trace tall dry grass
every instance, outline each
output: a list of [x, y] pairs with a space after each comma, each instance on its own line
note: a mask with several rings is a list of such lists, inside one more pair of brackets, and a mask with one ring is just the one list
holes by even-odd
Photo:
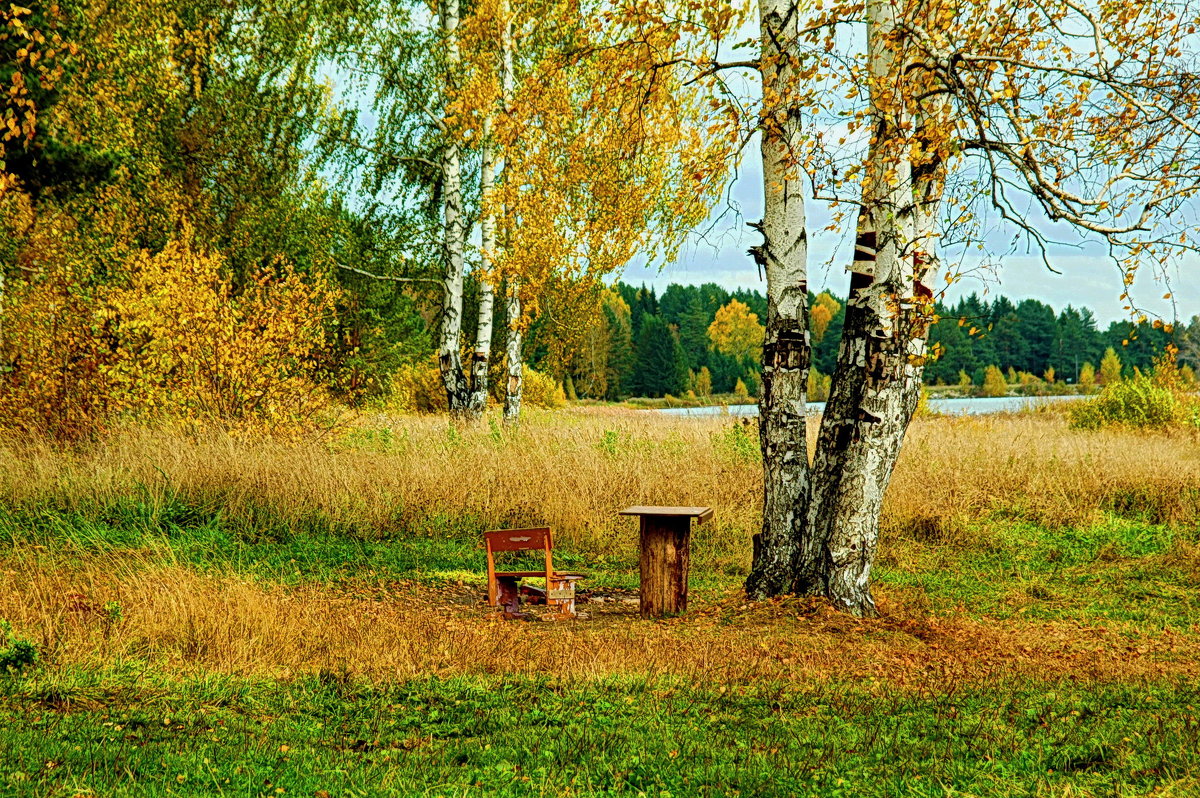
[[[665, 624], [637, 620], [631, 610], [581, 624], [503, 624], [477, 605], [477, 588], [446, 596], [415, 585], [277, 585], [221, 571], [205, 572], [170, 564], [170, 553], [104, 552], [82, 556], [22, 545], [0, 555], [0, 616], [34, 639], [51, 665], [99, 666], [136, 660], [171, 669], [279, 676], [327, 671], [387, 679], [430, 674], [527, 672], [579, 679], [627, 672], [717, 683], [859, 677], [911, 685], [1059, 673], [1116, 679], [1171, 674], [1200, 678], [1197, 638], [1168, 631], [1140, 635], [1135, 649], [1121, 630], [1013, 621], [982, 623], [958, 616], [932, 617], [901, 588], [880, 591], [886, 619], [863, 623], [799, 601], [740, 609], [740, 602], [701, 606], [686, 619]], [[717, 520], [696, 530], [697, 557], [708, 567], [745, 564], [759, 517], [760, 472], [754, 426], [729, 418], [694, 419], [600, 409], [531, 414], [516, 433], [488, 425], [459, 431], [434, 418], [369, 419], [335, 439], [302, 443], [243, 441], [216, 435], [194, 439], [162, 430], [135, 429], [70, 450], [32, 439], [7, 439], [0, 448], [0, 509], [11, 513], [72, 512], [98, 515], [135, 504], [146, 518], [182, 504], [201, 520], [219, 513], [229, 521], [323, 526], [368, 536], [478, 531], [480, 526], [550, 523], [569, 544], [591, 552], [633, 552], [635, 525], [615, 512], [628, 504], [711, 504]], [[1113, 431], [1071, 432], [1062, 417], [1037, 415], [918, 420], [906, 444], [884, 512], [888, 533], [923, 541], [979, 533], [980, 521], [999, 514], [1047, 524], [1084, 524], [1108, 512], [1138, 513], [1163, 522], [1195, 523], [1200, 496], [1200, 446], [1188, 437]], [[1181, 551], [1195, 563], [1194, 545]], [[120, 620], [105, 604], [120, 605]]]
[[[0, 505], [23, 512], [45, 507], [87, 514], [135, 501], [147, 514], [181, 501], [201, 515], [220, 513], [225, 520], [252, 525], [267, 517], [300, 527], [314, 523], [364, 536], [402, 535], [435, 522], [440, 531], [550, 523], [561, 541], [591, 552], [615, 552], [633, 544], [634, 522], [615, 514], [629, 504], [696, 504], [716, 507], [716, 520], [696, 530], [696, 543], [703, 556], [745, 559], [749, 537], [759, 526], [761, 478], [755, 425], [729, 418], [675, 418], [654, 413], [592, 409], [531, 413], [517, 431], [504, 431], [495, 424], [459, 430], [434, 417], [372, 418], [329, 439], [314, 442], [246, 441], [219, 435], [189, 438], [169, 431], [135, 428], [74, 449], [27, 438], [0, 442]], [[994, 514], [1049, 525], [1083, 525], [1110, 513], [1142, 516], [1159, 523], [1194, 523], [1200, 515], [1200, 446], [1194, 436], [1112, 430], [1092, 432], [1069, 430], [1063, 418], [1046, 413], [1002, 417], [924, 418], [915, 421], [903, 449], [884, 508], [884, 532], [926, 538], [949, 537]]]

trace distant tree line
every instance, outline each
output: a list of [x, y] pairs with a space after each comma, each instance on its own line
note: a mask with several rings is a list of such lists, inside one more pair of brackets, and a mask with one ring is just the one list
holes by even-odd
[[[749, 397], [757, 394], [761, 371], [759, 352], [767, 298], [756, 290], [738, 289], [732, 292], [710, 282], [698, 286], [671, 284], [660, 294], [652, 288], [619, 282], [600, 292], [590, 324], [596, 327], [571, 346], [574, 351], [552, 357], [547, 347], [528, 353], [531, 365], [562, 378], [570, 393], [580, 397], [613, 399], [630, 396], [733, 394], [744, 390]], [[1016, 302], [1002, 295], [988, 301], [974, 293], [954, 303], [939, 303], [929, 341], [937, 357], [926, 366], [926, 384], [985, 386], [990, 366], [1009, 377], [1025, 373], [1046, 381], [1074, 384], [1097, 377], [1107, 350], [1113, 349], [1120, 372], [1148, 371], [1171, 343], [1182, 348], [1186, 361], [1191, 340], [1200, 338], [1200, 318], [1173, 330], [1149, 322], [1115, 321], [1101, 329], [1091, 309], [1069, 305], [1059, 311], [1035, 298]], [[845, 299], [823, 293], [809, 296], [813, 353], [810, 394], [821, 400], [834, 367], [845, 313]]]

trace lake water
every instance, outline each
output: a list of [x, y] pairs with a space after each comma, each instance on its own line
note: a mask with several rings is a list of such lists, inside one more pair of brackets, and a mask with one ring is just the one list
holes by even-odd
[[[929, 399], [927, 403], [931, 411], [945, 414], [968, 415], [1018, 411], [1031, 408], [1036, 405], [1046, 403], [1077, 400], [1085, 397], [1075, 395], [1045, 397], [1005, 397], [938, 399]], [[758, 404], [742, 404], [738, 405], [688, 408], [671, 408], [659, 409], [655, 412], [683, 416], [709, 416], [726, 414], [733, 416], [758, 416]], [[825, 402], [808, 403], [809, 413], [818, 414], [824, 410]]]

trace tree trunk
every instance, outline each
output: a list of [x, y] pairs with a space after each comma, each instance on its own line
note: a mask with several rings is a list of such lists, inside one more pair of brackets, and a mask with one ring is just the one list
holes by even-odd
[[497, 210], [494, 206], [494, 196], [496, 188], [497, 154], [493, 116], [489, 115], [484, 121], [482, 133], [483, 140], [481, 164], [481, 214], [480, 218], [482, 267], [478, 276], [480, 291], [479, 311], [475, 345], [472, 359], [469, 410], [470, 417], [477, 419], [481, 417], [486, 407], [488, 395], [488, 370], [490, 358], [494, 308], [494, 294], [493, 281], [496, 275], [498, 248], [497, 243]]
[[[443, 181], [443, 260], [445, 267], [443, 286], [442, 321], [439, 340], [439, 367], [447, 397], [449, 410], [453, 417], [464, 418], [469, 414], [469, 384], [463, 369], [460, 350], [463, 291], [463, 264], [465, 244], [465, 232], [462, 214], [461, 154], [454, 130], [446, 129], [441, 169]], [[457, 32], [459, 21], [459, 0], [442, 0], [440, 7], [440, 23], [445, 40], [447, 97], [452, 95], [461, 60]]]
[[877, 548], [881, 505], [905, 432], [919, 398], [926, 328], [915, 308], [914, 191], [909, 157], [908, 120], [896, 56], [896, 9], [886, 0], [869, 0], [866, 6], [873, 134], [870, 142], [845, 325], [830, 396], [822, 421], [812, 476], [812, 493], [805, 532], [814, 544], [802, 547], [804, 554], [816, 551], [816, 559], [798, 567], [798, 591], [823, 593], [843, 610], [868, 617], [877, 614], [868, 579]]
[[467, 416], [473, 421], [481, 418], [487, 406], [488, 394], [488, 372], [490, 359], [494, 309], [494, 290], [487, 276], [481, 275], [480, 286], [479, 317], [471, 366], [470, 390], [467, 408]]
[[797, 45], [797, 9], [794, 0], [760, 0], [762, 47], [760, 67], [765, 108], [761, 122], [761, 152], [764, 188], [764, 216], [760, 229], [765, 241], [750, 252], [766, 274], [768, 307], [763, 353], [759, 424], [764, 473], [763, 526], [754, 537], [753, 564], [745, 586], [752, 599], [778, 595], [793, 588], [800, 540], [798, 525], [804, 521], [809, 485], [806, 431], [806, 390], [811, 351], [807, 326], [807, 251], [805, 210], [796, 155], [800, 132], [799, 110], [786, 104], [795, 80], [792, 58]]
[[521, 319], [522, 314], [519, 293], [519, 281], [515, 278], [511, 278], [507, 286], [506, 317], [507, 330], [506, 353], [507, 375], [503, 416], [505, 422], [512, 423], [519, 421], [522, 401], [523, 374]]
[[[519, 295], [520, 281], [515, 275], [508, 279], [505, 307], [505, 318], [507, 327], [506, 348], [506, 362], [507, 378], [505, 382], [505, 395], [503, 418], [506, 423], [517, 423], [520, 415], [523, 382], [522, 377], [522, 311]], [[514, 89], [514, 74], [515, 40], [513, 34], [511, 6], [509, 0], [501, 0], [500, 6], [501, 24], [500, 36], [501, 42], [500, 89], [503, 112], [509, 115]]]

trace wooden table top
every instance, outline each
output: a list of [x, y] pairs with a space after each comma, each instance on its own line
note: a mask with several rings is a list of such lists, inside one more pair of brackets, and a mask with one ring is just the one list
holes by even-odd
[[633, 506], [620, 511], [619, 515], [636, 516], [657, 516], [680, 517], [694, 517], [700, 524], [713, 517], [714, 512], [711, 507], [693, 506]]

